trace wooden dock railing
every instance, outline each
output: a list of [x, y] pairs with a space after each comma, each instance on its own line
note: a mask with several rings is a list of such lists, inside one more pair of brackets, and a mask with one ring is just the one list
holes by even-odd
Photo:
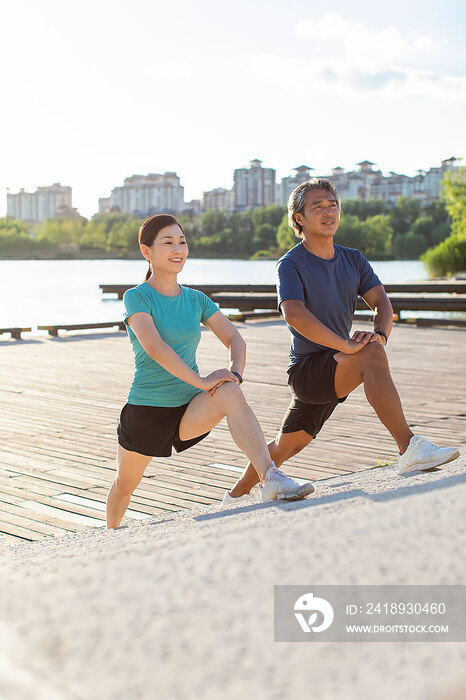
[[[395, 320], [410, 322], [405, 312], [466, 312], [466, 280], [448, 281], [393, 283], [384, 285], [393, 307]], [[272, 316], [277, 309], [276, 289], [274, 285], [234, 284], [210, 284], [190, 285], [186, 286], [198, 289], [206, 294], [221, 308], [238, 309], [239, 313], [233, 314], [230, 318], [240, 321], [259, 316], [256, 310], [260, 310], [260, 317]], [[117, 294], [121, 300], [125, 291], [135, 285], [100, 284], [100, 288], [104, 294]], [[442, 321], [437, 325], [465, 325], [465, 318], [436, 319], [423, 318], [413, 320], [426, 325], [434, 325], [434, 321]], [[368, 307], [362, 298], [358, 298], [356, 307], [357, 311], [367, 311]]]
[[[466, 326], [466, 317], [410, 318], [408, 312], [459, 312], [464, 315], [466, 311], [466, 279], [456, 281], [446, 281], [395, 283], [389, 283], [384, 286], [393, 306], [395, 320], [403, 322], [412, 322], [418, 325], [449, 325]], [[208, 295], [222, 309], [237, 309], [239, 313], [231, 314], [232, 320], [244, 321], [250, 318], [265, 318], [278, 316], [276, 290], [275, 285], [265, 284], [186, 284], [185, 286], [197, 289]], [[123, 322], [119, 320], [110, 322], [70, 324], [38, 325], [37, 329], [46, 331], [53, 336], [57, 336], [60, 329], [69, 331], [118, 327], [120, 331], [125, 329]], [[99, 284], [102, 294], [116, 294], [118, 299], [122, 299], [125, 292], [136, 285], [127, 284]], [[31, 327], [0, 328], [0, 334], [10, 334], [12, 339], [20, 340], [22, 333], [31, 331]], [[355, 311], [368, 311], [368, 307], [362, 298], [358, 298]]]
[[[416, 294], [433, 293], [466, 294], [466, 280], [459, 280], [457, 281], [433, 281], [398, 283], [389, 283], [384, 285], [385, 289], [388, 294], [393, 293], [405, 293]], [[209, 296], [213, 294], [230, 293], [253, 294], [275, 294], [276, 290], [275, 285], [270, 284], [186, 284], [184, 286], [195, 288], [203, 292]], [[119, 299], [122, 299], [125, 291], [137, 285], [127, 284], [100, 284], [99, 287], [103, 294], [117, 294]]]
[[126, 327], [123, 321], [117, 321], [113, 322], [86, 323], [74, 324], [38, 325], [38, 330], [43, 330], [47, 331], [49, 335], [57, 337], [59, 330], [65, 330], [69, 331], [94, 329], [113, 328], [117, 327], [120, 330], [125, 330]]
[[9, 334], [12, 339], [21, 340], [21, 334], [25, 332], [31, 332], [31, 327], [10, 327], [8, 328], [0, 328], [0, 335], [5, 334]]

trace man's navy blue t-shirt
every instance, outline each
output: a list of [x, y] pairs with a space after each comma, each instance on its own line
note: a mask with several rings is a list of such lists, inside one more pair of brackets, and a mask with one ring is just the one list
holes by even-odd
[[[309, 252], [301, 242], [285, 254], [278, 262], [276, 267], [278, 304], [279, 311], [284, 300], [298, 300], [303, 302], [308, 310], [322, 323], [344, 339], [348, 339], [358, 295], [361, 296], [374, 287], [382, 284], [369, 263], [359, 251], [334, 244], [335, 253], [331, 260], [318, 257]], [[323, 350], [324, 346], [309, 340], [288, 325], [292, 338], [290, 353], [291, 365], [311, 353]]]

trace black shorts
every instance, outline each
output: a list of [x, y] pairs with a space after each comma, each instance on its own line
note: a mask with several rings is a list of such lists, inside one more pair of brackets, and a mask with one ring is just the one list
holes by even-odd
[[288, 382], [292, 395], [292, 399], [282, 423], [281, 432], [290, 433], [303, 430], [315, 438], [325, 422], [330, 416], [338, 404], [344, 401], [347, 397], [339, 399], [335, 395], [334, 379], [337, 363], [334, 357], [337, 350], [325, 349], [308, 355], [290, 368]]
[[202, 435], [186, 441], [182, 441], [179, 436], [179, 425], [189, 403], [176, 407], [161, 407], [127, 404], [122, 409], [117, 427], [118, 443], [127, 450], [148, 456], [165, 457], [171, 456], [173, 446], [177, 453], [185, 450], [199, 442], [207, 436], [208, 432]]

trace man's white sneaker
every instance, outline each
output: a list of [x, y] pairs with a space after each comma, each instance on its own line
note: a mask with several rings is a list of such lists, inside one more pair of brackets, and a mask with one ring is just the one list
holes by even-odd
[[232, 497], [229, 491], [227, 490], [226, 490], [223, 498], [221, 503], [221, 507], [225, 507], [237, 504], [243, 501], [244, 502], [247, 498], [248, 494], [244, 494], [243, 496], [236, 497]]
[[296, 481], [287, 476], [275, 466], [270, 466], [267, 472], [264, 480], [264, 484], [259, 486], [261, 501], [274, 500], [287, 500], [291, 501], [303, 499], [306, 496], [314, 492], [314, 486], [309, 482], [301, 485]]
[[425, 439], [418, 435], [414, 435], [411, 439], [407, 449], [402, 455], [398, 454], [398, 472], [402, 474], [417, 470], [421, 471], [442, 465], [455, 459], [460, 455], [459, 450], [455, 447], [440, 447]]

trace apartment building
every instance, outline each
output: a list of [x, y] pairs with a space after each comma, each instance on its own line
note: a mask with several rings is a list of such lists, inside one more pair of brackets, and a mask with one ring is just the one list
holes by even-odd
[[282, 205], [286, 205], [290, 194], [297, 187], [312, 176], [311, 171], [315, 169], [305, 165], [301, 165], [293, 169], [293, 174], [287, 177], [282, 178], [281, 182], [276, 184], [276, 192], [275, 203]]
[[69, 218], [77, 215], [77, 210], [72, 207], [72, 188], [68, 186], [63, 186], [59, 183], [55, 183], [51, 186], [40, 187], [34, 192], [26, 192], [23, 187], [18, 193], [7, 192], [7, 216], [14, 218], [18, 220], [33, 223], [38, 223], [48, 219], [63, 217]]
[[184, 208], [184, 189], [180, 183], [180, 179], [175, 172], [165, 172], [164, 174], [152, 173], [145, 175], [133, 175], [125, 179], [123, 186], [115, 187], [108, 198], [99, 198], [99, 213], [104, 213], [110, 211], [122, 211], [130, 214], [134, 213], [143, 216], [161, 212], [174, 213], [181, 213]]
[[250, 162], [250, 168], [239, 168], [234, 171], [233, 200], [233, 209], [238, 210], [266, 206], [275, 203], [275, 194], [276, 172], [273, 168], [262, 168], [262, 160], [255, 159]]
[[212, 190], [204, 192], [201, 204], [202, 211], [206, 211], [210, 209], [231, 211], [233, 208], [233, 190], [224, 188], [216, 188]]

